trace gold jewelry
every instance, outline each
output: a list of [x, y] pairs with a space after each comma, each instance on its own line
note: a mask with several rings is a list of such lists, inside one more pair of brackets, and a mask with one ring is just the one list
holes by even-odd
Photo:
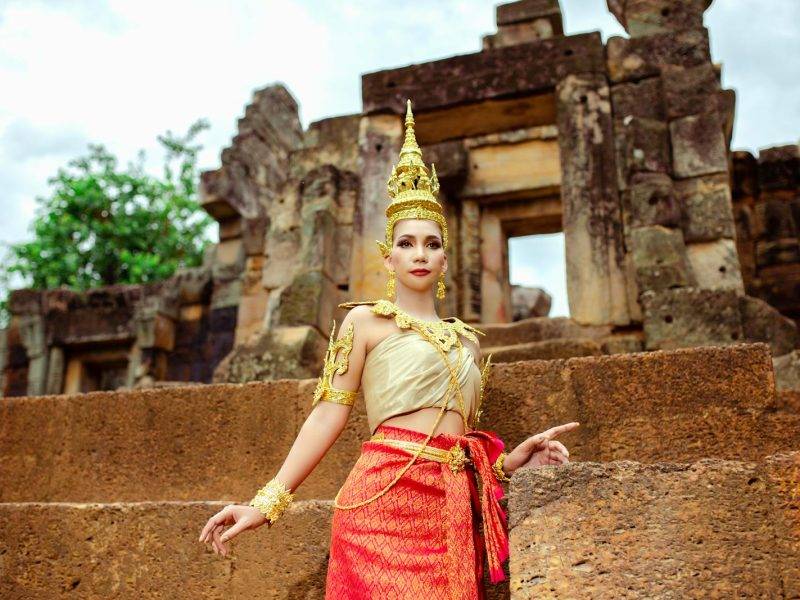
[[445, 275], [443, 271], [439, 277], [436, 294], [437, 299], [441, 300], [445, 298], [446, 291], [445, 282], [444, 284]]
[[[421, 320], [407, 313], [391, 302], [384, 300], [342, 303], [338, 307], [349, 308], [359, 305], [373, 305], [371, 310], [377, 314], [385, 316], [394, 316], [395, 322], [402, 329], [411, 328], [432, 344], [440, 354], [449, 372], [450, 380], [442, 401], [440, 410], [426, 439], [419, 445], [410, 459], [399, 471], [393, 480], [388, 483], [384, 488], [365, 500], [348, 505], [339, 504], [338, 499], [342, 489], [341, 487], [334, 498], [334, 507], [343, 510], [352, 510], [368, 504], [381, 497], [392, 488], [425, 450], [447, 407], [452, 392], [456, 392], [466, 430], [470, 430], [465, 415], [465, 405], [458, 378], [458, 372], [461, 367], [461, 352], [459, 352], [458, 364], [454, 368], [446, 354], [455, 343], [459, 349], [463, 348], [458, 333], [476, 342], [477, 338], [476, 333], [483, 333], [454, 317], [435, 322]], [[448, 461], [452, 469], [459, 464], [463, 467], [460, 455], [454, 454]]]
[[[352, 350], [354, 331], [353, 323], [349, 324], [341, 338], [336, 340], [334, 335], [336, 324], [334, 320], [324, 361], [322, 373], [315, 389], [312, 404], [312, 409], [319, 401], [328, 401], [349, 406], [353, 405], [357, 396], [357, 391], [341, 390], [332, 386], [332, 379], [335, 374], [343, 374], [349, 369], [349, 356]], [[336, 358], [339, 350], [343, 351], [342, 357]]]
[[378, 241], [379, 250], [384, 257], [388, 256], [393, 243], [393, 230], [397, 221], [404, 219], [422, 219], [435, 221], [441, 227], [443, 247], [448, 248], [448, 233], [443, 210], [437, 199], [440, 187], [434, 164], [429, 172], [422, 158], [422, 153], [415, 136], [414, 123], [410, 98], [407, 102], [407, 111], [405, 119], [405, 138], [398, 163], [393, 167], [391, 175], [387, 183], [388, 194], [392, 201], [386, 210], [387, 221], [384, 242]]
[[484, 361], [481, 370], [481, 379], [480, 388], [477, 405], [475, 419], [475, 426], [476, 428], [482, 415], [484, 394], [485, 388], [489, 377], [492, 354], [489, 354], [487, 358]]
[[294, 499], [294, 494], [290, 493], [282, 482], [275, 477], [259, 490], [248, 505], [258, 509], [272, 524], [279, 518]]
[[503, 467], [504, 461], [507, 455], [507, 453], [503, 451], [498, 457], [493, 466], [493, 470], [496, 476], [499, 481], [504, 481], [509, 482], [512, 480], [504, 473]]
[[395, 274], [394, 270], [388, 269], [388, 278], [386, 286], [386, 293], [387, 297], [391, 300], [395, 297]]

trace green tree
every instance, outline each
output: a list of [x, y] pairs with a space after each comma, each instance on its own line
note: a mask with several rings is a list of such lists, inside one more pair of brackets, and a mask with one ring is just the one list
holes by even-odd
[[[205, 120], [197, 120], [183, 137], [168, 132], [157, 139], [166, 152], [162, 177], [149, 176], [144, 170], [145, 152], [140, 150], [136, 161], [121, 169], [116, 158], [102, 145], [90, 144], [88, 154], [71, 161], [48, 181], [52, 189], [48, 198], [37, 198], [36, 214], [31, 227], [33, 240], [7, 246], [3, 262], [0, 266], [0, 285], [6, 289], [13, 273], [17, 274], [28, 288], [49, 289], [63, 286], [77, 290], [119, 283], [145, 283], [168, 278], [179, 268], [201, 265], [205, 245], [209, 242], [208, 231], [213, 221], [200, 207], [197, 198], [197, 156], [202, 146], [193, 143], [198, 133], [210, 126]], [[6, 297], [0, 304], [0, 327], [7, 324], [8, 317]]]

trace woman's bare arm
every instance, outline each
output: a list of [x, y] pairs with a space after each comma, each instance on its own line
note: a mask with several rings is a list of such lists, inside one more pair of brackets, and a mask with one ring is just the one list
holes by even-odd
[[[303, 424], [284, 462], [275, 476], [291, 491], [295, 491], [310, 474], [339, 436], [346, 426], [352, 406], [344, 405], [321, 400], [312, 410]], [[355, 308], [348, 313], [338, 329], [337, 339], [341, 339], [345, 334], [349, 326], [353, 324], [353, 346], [348, 358], [348, 369], [342, 374], [335, 374], [332, 380], [332, 386], [338, 389], [353, 391], [359, 389], [366, 353], [367, 324], [363, 322], [368, 318], [363, 309], [369, 308], [365, 306]]]
[[[334, 443], [346, 426], [352, 406], [322, 400], [315, 406], [304, 422], [283, 463], [274, 477], [283, 484], [287, 491], [294, 492], [316, 467]], [[244, 530], [256, 528], [270, 521], [253, 506], [231, 504], [209, 519], [200, 536], [200, 542], [210, 542], [215, 552], [226, 556], [227, 548], [222, 544]], [[353, 324], [353, 346], [348, 358], [348, 369], [342, 374], [335, 374], [330, 384], [336, 389], [354, 391], [359, 388], [366, 354], [366, 342], [369, 316], [359, 306], [349, 312], [338, 329], [337, 339], [341, 339], [350, 325]], [[230, 528], [222, 534], [223, 526], [231, 524]]]

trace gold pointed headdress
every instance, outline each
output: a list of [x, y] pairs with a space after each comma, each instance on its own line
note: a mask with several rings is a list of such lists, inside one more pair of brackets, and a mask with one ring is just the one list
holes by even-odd
[[414, 128], [414, 121], [410, 98], [407, 102], [407, 111], [405, 119], [405, 138], [398, 163], [393, 167], [391, 175], [387, 183], [389, 196], [392, 200], [386, 210], [387, 221], [385, 242], [377, 241], [379, 248], [384, 257], [388, 256], [393, 243], [393, 230], [397, 221], [404, 219], [423, 219], [435, 221], [441, 227], [443, 247], [448, 248], [448, 234], [443, 209], [437, 198], [440, 187], [433, 163], [430, 172], [423, 161], [421, 150], [416, 140]]

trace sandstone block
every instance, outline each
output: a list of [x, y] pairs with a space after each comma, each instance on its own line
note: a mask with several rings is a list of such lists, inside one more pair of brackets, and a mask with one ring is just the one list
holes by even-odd
[[796, 238], [784, 238], [776, 240], [756, 242], [755, 251], [756, 261], [757, 267], [775, 266], [785, 264], [792, 264], [800, 261], [800, 249]]
[[714, 240], [721, 238], [735, 238], [735, 223], [733, 215], [728, 177], [723, 174], [710, 176], [679, 180], [675, 182], [675, 190], [681, 211], [684, 237], [687, 243]]
[[762, 190], [787, 189], [791, 190], [800, 187], [800, 147], [795, 144], [764, 149], [759, 152], [758, 167], [759, 184]]
[[781, 314], [778, 310], [762, 299], [747, 295], [742, 295], [739, 299], [739, 303], [744, 337], [747, 341], [768, 343], [774, 356], [782, 355], [792, 351], [798, 343], [798, 330], [793, 320]]
[[440, 181], [445, 181], [462, 182], [468, 173], [468, 156], [467, 151], [462, 140], [453, 140], [427, 145], [422, 148], [423, 155], [429, 164], [435, 164], [437, 175]]
[[685, 178], [714, 173], [725, 173], [728, 167], [727, 158], [727, 150], [720, 122], [716, 113], [707, 113], [685, 117], [671, 121], [669, 126], [673, 157], [673, 169], [676, 177]]
[[622, 125], [626, 141], [625, 162], [628, 175], [637, 172], [655, 172], [670, 173], [671, 165], [667, 124], [664, 122], [634, 117], [628, 117]]
[[736, 92], [732, 89], [723, 89], [718, 92], [716, 102], [722, 126], [726, 147], [730, 148], [732, 141], [736, 112]]
[[680, 225], [680, 208], [673, 191], [673, 183], [671, 178], [663, 173], [636, 173], [631, 180], [628, 194], [630, 205], [630, 226], [634, 228], [655, 225], [661, 225], [665, 227], [676, 227]]
[[624, 119], [629, 116], [658, 121], [666, 121], [663, 92], [662, 77], [649, 77], [638, 81], [623, 83], [612, 86], [611, 90], [614, 119]]
[[755, 204], [755, 213], [758, 236], [768, 241], [775, 241], [797, 237], [798, 224], [795, 220], [792, 208], [792, 203], [779, 199], [768, 198]]
[[54, 598], [68, 594], [83, 598], [191, 598], [209, 600], [221, 598], [322, 598], [324, 593], [332, 507], [330, 502], [314, 500], [296, 502], [274, 526], [243, 533], [228, 544], [231, 550], [226, 558], [215, 554], [210, 547], [196, 541], [206, 520], [227, 504], [249, 500], [251, 496], [237, 497], [225, 492], [221, 497], [232, 499], [228, 502], [140, 502], [104, 504], [53, 504], [41, 503], [0, 505], [0, 535], [4, 559], [3, 576], [0, 580], [0, 596], [11, 599]]
[[225, 240], [217, 244], [215, 258], [212, 269], [212, 277], [216, 280], [229, 280], [238, 277], [244, 268], [246, 256], [242, 239], [236, 237], [235, 239]]
[[609, 37], [606, 46], [607, 69], [611, 81], [616, 83], [641, 79], [660, 75], [662, 68], [668, 65], [691, 67], [711, 61], [708, 38], [708, 31], [702, 28], [657, 34], [638, 38]]
[[537, 41], [551, 38], [557, 35], [563, 35], [563, 29], [560, 14], [555, 18], [538, 18], [528, 21], [499, 26], [497, 33], [484, 36], [482, 40], [482, 46], [484, 50], [488, 50]]
[[629, 460], [610, 463], [584, 463], [521, 469], [511, 480], [509, 496], [511, 558], [509, 563], [511, 595], [516, 598], [571, 597], [602, 598], [734, 597], [755, 599], [796, 595], [800, 589], [800, 546], [797, 542], [796, 491], [800, 476], [800, 452], [773, 455], [758, 463], [703, 459], [691, 464], [667, 463], [644, 465]]
[[758, 187], [758, 163], [755, 157], [749, 151], [734, 151], [732, 154], [732, 191], [734, 198], [748, 197], [751, 198], [758, 196], [759, 192]]
[[607, 325], [603, 326], [582, 325], [567, 317], [536, 317], [505, 324], [486, 324], [478, 327], [486, 334], [480, 338], [482, 347], [501, 346], [508, 346], [530, 342], [543, 341], [554, 338], [600, 338], [610, 334], [613, 327]]
[[487, 356], [491, 353], [493, 363], [509, 362], [533, 360], [549, 360], [582, 356], [590, 356], [604, 354], [600, 340], [580, 338], [567, 338], [529, 342], [509, 346], [489, 347], [482, 351]]
[[440, 60], [362, 75], [362, 97], [364, 113], [369, 114], [385, 111], [400, 115], [405, 113], [406, 98], [414, 98], [415, 114], [459, 104], [473, 103], [512, 94], [521, 95], [552, 90], [559, 81], [570, 73], [599, 73], [604, 70], [603, 46], [599, 33], [591, 33], [552, 38], [470, 54], [464, 54]]
[[211, 269], [204, 267], [196, 267], [192, 268], [184, 268], [177, 271], [173, 278], [180, 304], [195, 304], [208, 302], [210, 296], [212, 284], [211, 279]]
[[558, 0], [518, 0], [518, 1], [501, 4], [496, 7], [496, 22], [498, 26], [503, 26], [533, 20], [540, 17], [561, 16], [561, 11]]
[[531, 140], [522, 143], [490, 145], [473, 148], [469, 151], [467, 179], [461, 193], [464, 197], [495, 196], [517, 193], [528, 190], [557, 187], [561, 182], [561, 173], [559, 147], [557, 140]]
[[692, 67], [668, 66], [663, 69], [662, 75], [664, 94], [664, 100], [667, 116], [670, 120], [695, 114], [717, 110], [720, 85], [711, 62]]
[[301, 235], [299, 228], [293, 226], [292, 228], [271, 230], [267, 236], [265, 254], [266, 260], [262, 275], [262, 285], [268, 289], [273, 289], [285, 286], [290, 283], [293, 276], [300, 267]]
[[773, 363], [775, 372], [776, 386], [778, 390], [783, 391], [793, 390], [794, 391], [800, 391], [800, 350], [792, 350], [786, 353], [774, 356]]
[[686, 244], [686, 252], [696, 286], [703, 289], [724, 290], [732, 290], [744, 295], [744, 288], [735, 241], [726, 237], [709, 242], [695, 242]]
[[640, 297], [644, 314], [644, 329], [647, 340], [646, 350], [669, 349], [709, 345], [725, 345], [741, 342], [743, 333], [737, 293], [730, 290], [708, 290], [691, 287], [655, 290], [643, 292]]
[[671, 287], [692, 285], [694, 281], [686, 256], [686, 251], [681, 230], [657, 226], [633, 228], [630, 233], [631, 237], [632, 255], [636, 276], [637, 283], [640, 290], [663, 290]]
[[607, 0], [608, 8], [630, 35], [634, 38], [652, 35], [656, 33], [672, 32], [690, 29], [700, 29], [703, 25], [703, 12], [711, 5], [711, 0]]
[[239, 303], [242, 296], [242, 283], [241, 279], [237, 278], [232, 280], [216, 282], [211, 296], [211, 309], [219, 309], [230, 308], [235, 310]]
[[327, 335], [333, 319], [333, 312], [340, 300], [340, 294], [334, 283], [318, 269], [302, 273], [296, 276], [291, 284], [281, 291], [278, 324], [294, 326], [301, 325], [312, 325]]

